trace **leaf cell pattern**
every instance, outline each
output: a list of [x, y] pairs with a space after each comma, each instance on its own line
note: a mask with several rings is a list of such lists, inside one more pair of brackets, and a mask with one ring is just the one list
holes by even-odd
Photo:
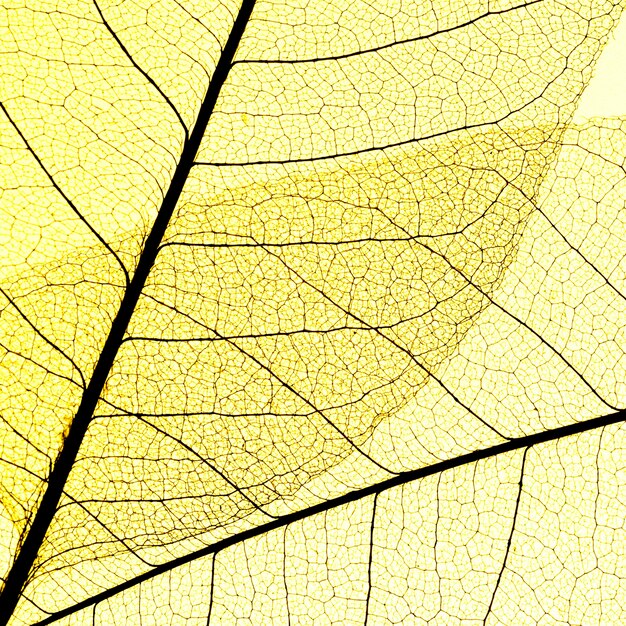
[[346, 3], [341, 1], [11, 0], [0, 9], [3, 61], [0, 89], [1, 165], [0, 514], [0, 624], [619, 624], [624, 622], [626, 334], [625, 176], [626, 122], [619, 117], [579, 120], [575, 109], [622, 10], [620, 2], [497, 1]]

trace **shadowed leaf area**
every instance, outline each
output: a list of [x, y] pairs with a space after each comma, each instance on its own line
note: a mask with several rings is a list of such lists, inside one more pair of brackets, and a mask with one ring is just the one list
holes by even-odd
[[222, 0], [11, 0], [0, 8], [0, 468], [0, 626], [216, 624], [617, 625], [626, 622], [626, 330], [626, 117], [575, 117], [578, 103], [621, 15], [622, 1], [510, 2], [502, 0], [410, 2]]

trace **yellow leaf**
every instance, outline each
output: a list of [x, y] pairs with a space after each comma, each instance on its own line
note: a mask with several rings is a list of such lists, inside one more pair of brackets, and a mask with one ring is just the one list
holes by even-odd
[[404, 2], [219, 0], [11, 0], [0, 9], [2, 76], [0, 84], [0, 317], [0, 577], [0, 624], [207, 624], [622, 624], [626, 616], [624, 434], [626, 390], [625, 120], [573, 114], [623, 8], [618, 0]]

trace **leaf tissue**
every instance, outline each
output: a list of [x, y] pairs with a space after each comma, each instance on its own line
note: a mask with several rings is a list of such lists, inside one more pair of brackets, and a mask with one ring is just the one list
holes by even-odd
[[623, 0], [388, 0], [4, 0], [0, 13], [0, 625], [277, 625], [617, 625], [626, 621], [626, 115], [583, 116], [577, 111], [603, 49], [614, 42]]

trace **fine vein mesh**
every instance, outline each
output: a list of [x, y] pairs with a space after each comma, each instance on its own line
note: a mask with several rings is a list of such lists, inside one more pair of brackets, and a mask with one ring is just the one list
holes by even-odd
[[[625, 406], [623, 186], [626, 136], [619, 118], [573, 124], [571, 115], [622, 7], [605, 1], [561, 5], [545, 0], [526, 3], [437, 3], [416, 7], [394, 2], [383, 12], [364, 3], [256, 4], [210, 118], [203, 140], [136, 305], [11, 623], [31, 625], [223, 539], [396, 475], [551, 429], [611, 414]], [[3, 225], [1, 377], [3, 577], [26, 536], [49, 476], [173, 177], [240, 7], [229, 3], [99, 2], [4, 7], [9, 36], [3, 46], [1, 195]], [[281, 530], [283, 556], [272, 551], [270, 533], [220, 552], [196, 575], [189, 564], [84, 609], [67, 623], [117, 623], [155, 619], [168, 623], [391, 623], [461, 623], [484, 612], [483, 622], [620, 623], [611, 597], [620, 575], [606, 563], [591, 570], [563, 567], [601, 591], [598, 603], [574, 584], [564, 597], [546, 583], [569, 526], [536, 557], [544, 573], [514, 558], [516, 532], [535, 533], [538, 543], [555, 518], [528, 513], [529, 497], [560, 517], [559, 501], [574, 497], [562, 482], [544, 492], [538, 446], [414, 482], [407, 491], [434, 490], [427, 502], [390, 504], [390, 495], [370, 496], [341, 510]], [[392, 536], [395, 522], [380, 522], [387, 535], [376, 543], [377, 523], [399, 514], [408, 526], [439, 517], [446, 536], [429, 557], [404, 554]], [[429, 600], [409, 599], [402, 606], [384, 594], [398, 594], [398, 559], [418, 559], [404, 583]], [[568, 475], [594, 455], [564, 442], [563, 458], [544, 462]], [[453, 523], [456, 508], [475, 501], [479, 522]], [[535, 604], [514, 600], [516, 574], [534, 591]], [[598, 428], [595, 487], [599, 491], [603, 430]], [[606, 470], [607, 490], [619, 490], [619, 479]], [[483, 503], [490, 479], [499, 495]], [[529, 516], [526, 530], [517, 530], [517, 515]], [[525, 472], [534, 488], [522, 499]], [[618, 529], [600, 516], [593, 527]], [[416, 541], [427, 551], [433, 537]], [[345, 514], [348, 526], [330, 518]]]

